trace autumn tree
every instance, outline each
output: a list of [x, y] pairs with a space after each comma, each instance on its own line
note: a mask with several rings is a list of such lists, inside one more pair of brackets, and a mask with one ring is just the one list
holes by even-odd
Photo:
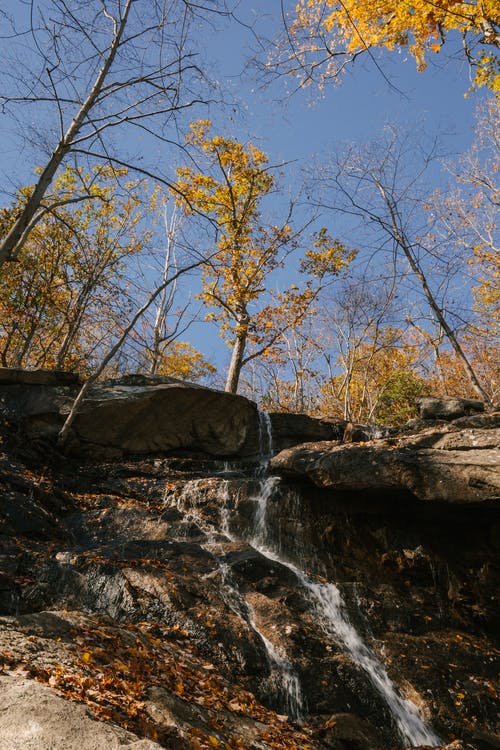
[[[2, 365], [7, 366], [39, 366], [73, 369], [89, 368], [93, 358], [108, 331], [119, 324], [120, 318], [128, 303], [126, 287], [130, 258], [148, 251], [152, 233], [141, 224], [147, 187], [144, 181], [128, 181], [126, 169], [97, 165], [89, 174], [68, 166], [55, 180], [49, 198], [54, 207], [38, 223], [24, 244], [10, 273], [0, 276], [0, 346]], [[22, 209], [32, 189], [28, 186], [20, 191], [15, 202], [0, 212], [0, 221], [7, 232]], [[87, 185], [88, 201], [72, 202], [82, 180]], [[122, 190], [118, 189], [117, 178], [123, 181]]]
[[[417, 345], [402, 330], [389, 327], [381, 328], [374, 324], [363, 331], [363, 338], [353, 342], [347, 359], [341, 351], [336, 362], [338, 373], [331, 376], [321, 388], [320, 414], [341, 416], [350, 421], [368, 423], [403, 424], [410, 418], [416, 416], [416, 399], [429, 392], [429, 387], [422, 376], [419, 366], [420, 351]], [[343, 411], [339, 408], [342, 403]]]
[[[210, 135], [210, 121], [198, 121], [191, 126], [188, 142], [196, 147], [205, 164], [204, 172], [188, 167], [178, 169], [177, 191], [186, 197], [183, 208], [188, 214], [195, 209], [213, 218], [218, 226], [217, 249], [211, 262], [203, 265], [202, 300], [213, 309], [206, 317], [218, 322], [223, 337], [231, 349], [231, 359], [226, 380], [226, 390], [233, 393], [237, 390], [242, 368], [251, 360], [270, 352], [278, 343], [283, 332], [306, 314], [317, 296], [320, 282], [327, 273], [338, 274], [349, 261], [350, 253], [328, 236], [324, 230], [316, 236], [316, 249], [308, 252], [300, 269], [311, 277], [301, 288], [293, 284], [285, 291], [274, 291], [269, 287], [271, 275], [283, 266], [286, 259], [295, 248], [299, 233], [290, 227], [291, 209], [281, 225], [265, 225], [261, 217], [261, 203], [276, 190], [275, 168], [269, 164], [267, 156], [252, 144], [242, 144], [231, 138]], [[249, 344], [253, 349], [247, 354]]]
[[[78, 168], [99, 162], [116, 168], [124, 166], [159, 183], [170, 184], [167, 175], [139, 149], [140, 144], [147, 135], [149, 153], [153, 153], [152, 142], [167, 149], [176, 143], [177, 119], [183, 111], [208, 98], [209, 85], [194, 56], [193, 19], [199, 24], [204, 16], [226, 12], [220, 8], [206, 9], [196, 3], [125, 0], [92, 0], [68, 3], [63, 0], [45, 0], [28, 4], [15, 0], [10, 12], [5, 12], [3, 21], [10, 19], [10, 30], [2, 34], [1, 104], [3, 117], [12, 117], [15, 133], [36, 152], [36, 163], [43, 164], [38, 176], [0, 242], [0, 264], [16, 259], [28, 237], [40, 221], [61, 204], [49, 190], [58, 171], [76, 160]], [[90, 198], [85, 181], [80, 179], [77, 190], [70, 199], [72, 203]], [[135, 155], [130, 157], [122, 144], [134, 143]]]
[[206, 381], [212, 379], [218, 370], [213, 363], [206, 359], [204, 355], [188, 342], [174, 340], [159, 349], [156, 369], [154, 374], [161, 376], [167, 376], [176, 378], [187, 381], [194, 382]]
[[428, 53], [438, 53], [454, 32], [462, 38], [464, 56], [475, 70], [475, 86], [486, 86], [500, 94], [500, 10], [496, 0], [483, 0], [464, 3], [457, 0], [398, 2], [386, 0], [377, 3], [353, 0], [300, 0], [288, 18], [286, 41], [281, 47], [278, 60], [279, 67], [286, 72], [295, 72], [304, 84], [318, 77], [322, 83], [327, 79], [338, 80], [345, 67], [360, 56], [373, 56], [376, 49], [406, 50], [414, 57], [419, 71], [426, 69]]

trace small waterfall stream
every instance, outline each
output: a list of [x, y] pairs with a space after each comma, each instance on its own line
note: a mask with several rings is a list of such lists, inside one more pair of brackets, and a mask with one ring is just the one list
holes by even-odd
[[352, 658], [367, 674], [374, 686], [382, 696], [389, 708], [403, 740], [414, 747], [422, 745], [435, 746], [441, 745], [441, 740], [425, 723], [419, 714], [417, 707], [409, 700], [401, 698], [383, 666], [365, 643], [351, 623], [339, 589], [334, 583], [321, 583], [313, 581], [297, 566], [280, 555], [270, 544], [266, 523], [267, 505], [277, 485], [278, 481], [276, 477], [268, 477], [262, 481], [261, 490], [255, 498], [256, 508], [254, 527], [249, 541], [255, 549], [268, 558], [284, 566], [294, 573], [299, 583], [305, 591], [312, 606], [316, 611], [322, 628], [333, 640], [343, 645]]
[[290, 561], [285, 559], [271, 543], [268, 531], [267, 516], [268, 503], [280, 482], [279, 477], [267, 475], [269, 459], [272, 454], [272, 432], [269, 414], [260, 413], [259, 421], [261, 430], [262, 457], [260, 467], [261, 478], [258, 492], [254, 499], [256, 503], [254, 522], [249, 541], [254, 548], [268, 558], [286, 567], [293, 572], [306, 593], [311, 605], [316, 611], [323, 630], [334, 640], [342, 644], [355, 662], [366, 672], [373, 685], [382, 696], [389, 708], [403, 740], [414, 747], [422, 745], [435, 746], [441, 745], [441, 740], [425, 723], [421, 717], [416, 706], [409, 700], [400, 696], [383, 666], [365, 643], [350, 621], [340, 590], [334, 583], [318, 583], [308, 577], [304, 571]]
[[[442, 743], [438, 736], [427, 726], [413, 703], [399, 695], [382, 664], [364, 641], [351, 622], [339, 588], [332, 582], [318, 582], [309, 577], [299, 566], [284, 557], [272, 539], [268, 525], [268, 505], [280, 481], [279, 477], [268, 475], [269, 460], [273, 452], [271, 424], [268, 413], [259, 412], [261, 459], [254, 473], [253, 481], [257, 480], [258, 488], [252, 499], [255, 504], [253, 524], [243, 540], [232, 533], [230, 526], [230, 481], [226, 479], [219, 497], [219, 526], [205, 519], [191, 501], [193, 491], [179, 496], [174, 504], [185, 513], [185, 521], [195, 521], [205, 536], [202, 546], [212, 553], [218, 564], [223, 585], [223, 597], [227, 605], [245, 621], [259, 637], [267, 655], [270, 673], [268, 680], [280, 712], [285, 712], [292, 719], [302, 722], [305, 708], [299, 677], [293, 665], [262, 631], [257, 622], [255, 611], [240, 592], [228, 565], [221, 554], [221, 539], [237, 542], [246, 541], [257, 551], [269, 560], [286, 568], [292, 572], [317, 615], [318, 623], [328, 637], [347, 652], [355, 663], [364, 670], [373, 685], [387, 705], [403, 742], [414, 748], [421, 745], [438, 746]], [[230, 469], [228, 464], [224, 473], [229, 475]]]
[[184, 521], [188, 523], [195, 522], [205, 536], [205, 540], [200, 546], [212, 554], [218, 566], [222, 581], [221, 591], [223, 600], [227, 606], [247, 623], [260, 639], [266, 653], [270, 673], [268, 680], [278, 711], [285, 714], [292, 720], [302, 723], [304, 711], [304, 701], [298, 676], [291, 662], [279, 652], [277, 648], [266, 636], [258, 626], [254, 609], [244, 598], [233, 578], [231, 568], [220, 556], [221, 534], [231, 541], [238, 541], [232, 535], [229, 529], [229, 513], [228, 509], [229, 493], [229, 481], [224, 479], [220, 510], [220, 530], [214, 525], [206, 521], [191, 503], [192, 489], [186, 494], [182, 493], [178, 496], [175, 503], [176, 507], [184, 513]]

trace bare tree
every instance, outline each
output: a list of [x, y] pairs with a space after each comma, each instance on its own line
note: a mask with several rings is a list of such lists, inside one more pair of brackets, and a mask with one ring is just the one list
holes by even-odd
[[[396, 269], [417, 281], [416, 287], [427, 303], [429, 319], [441, 329], [455, 352], [472, 387], [481, 399], [490, 400], [472, 366], [461, 343], [459, 330], [468, 327], [459, 303], [453, 311], [452, 292], [455, 280], [460, 279], [463, 266], [452, 245], [436, 232], [432, 222], [432, 216], [425, 210], [427, 199], [422, 177], [440, 155], [436, 142], [428, 148], [420, 148], [410, 136], [396, 132], [396, 128], [388, 128], [384, 139], [365, 148], [351, 147], [328, 168], [325, 180], [327, 196], [321, 205], [361, 219], [363, 225], [369, 229], [376, 259], [380, 249], [392, 254]], [[463, 289], [457, 291], [457, 296], [466, 296]]]
[[[358, 421], [362, 418], [371, 419], [376, 406], [368, 389], [368, 383], [372, 374], [373, 361], [388, 344], [386, 332], [395, 321], [395, 303], [396, 291], [395, 278], [383, 279], [357, 277], [353, 274], [326, 304], [322, 317], [325, 334], [321, 343], [321, 353], [325, 361], [329, 377], [327, 385], [323, 390], [329, 396], [329, 400], [341, 412], [344, 419]], [[352, 401], [352, 385], [355, 379], [363, 394], [356, 408]], [[371, 400], [371, 408], [366, 405]]]
[[[3, 115], [14, 118], [17, 130], [36, 144], [43, 160], [37, 179], [14, 223], [0, 243], [0, 264], [15, 259], [31, 231], [42, 218], [55, 207], [48, 198], [48, 190], [59, 167], [71, 159], [78, 164], [96, 160], [131, 169], [170, 187], [166, 171], [151, 163], [137, 147], [140, 138], [147, 144], [176, 145], [179, 113], [209, 99], [209, 83], [200, 66], [199, 56], [191, 50], [193, 25], [215, 13], [228, 14], [220, 5], [209, 6], [187, 0], [41, 0], [27, 3], [15, 2], [11, 20], [12, 31], [2, 38], [5, 66], [0, 78], [2, 94], [0, 101]], [[72, 197], [72, 202], [89, 198], [83, 179], [80, 195]], [[133, 143], [134, 156], [127, 156], [126, 143]], [[29, 121], [39, 125], [29, 132]]]

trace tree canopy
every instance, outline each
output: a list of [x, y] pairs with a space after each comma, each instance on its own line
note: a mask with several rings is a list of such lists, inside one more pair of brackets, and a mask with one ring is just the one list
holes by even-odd
[[[293, 54], [289, 61], [305, 82], [317, 72], [322, 80], [329, 78], [337, 79], [347, 64], [360, 55], [369, 53], [378, 48], [407, 50], [415, 59], [418, 71], [426, 69], [429, 54], [439, 53], [451, 33], [456, 32], [461, 35], [464, 55], [474, 68], [475, 86], [485, 86], [500, 94], [500, 10], [496, 0], [464, 2], [453, 0], [398, 2], [391, 0], [374, 3], [367, 0], [360, 2], [356, 0], [299, 0], [291, 19], [289, 39]], [[282, 59], [286, 60], [286, 51]]]

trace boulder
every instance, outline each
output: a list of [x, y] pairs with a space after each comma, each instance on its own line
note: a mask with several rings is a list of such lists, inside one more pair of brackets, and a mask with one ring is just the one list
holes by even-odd
[[425, 502], [442, 502], [462, 504], [499, 501], [500, 497], [500, 430], [469, 429], [455, 432], [431, 431], [411, 436], [360, 444], [339, 445], [327, 442], [306, 444], [288, 449], [277, 455], [271, 462], [271, 468], [281, 474], [307, 478], [318, 486], [344, 492], [403, 492]]
[[449, 421], [462, 417], [467, 416], [484, 411], [485, 405], [481, 400], [447, 397], [440, 398], [432, 397], [424, 397], [417, 400], [417, 404], [419, 416], [423, 419], [439, 419]]
[[57, 695], [49, 688], [34, 681], [12, 676], [0, 675], [0, 750], [104, 750], [118, 750], [123, 747], [129, 750], [159, 750], [161, 746], [149, 739], [142, 739], [118, 726], [104, 723], [94, 718], [86, 706], [67, 701]]
[[346, 423], [345, 420], [330, 421], [311, 417], [307, 415], [281, 412], [272, 412], [268, 414], [271, 420], [273, 449], [276, 452], [300, 443], [328, 440], [342, 440]]
[[[257, 405], [243, 397], [226, 393], [169, 378], [134, 377], [94, 386], [89, 391], [74, 422], [68, 443], [68, 450], [72, 453], [108, 458], [134, 454], [158, 453], [181, 449], [206, 452], [211, 455], [224, 457], [235, 456], [250, 457], [260, 454], [260, 436]], [[60, 430], [78, 391], [78, 387], [40, 384], [12, 384], [0, 386], [0, 399], [6, 409], [20, 421], [25, 432], [31, 438], [54, 438]]]

